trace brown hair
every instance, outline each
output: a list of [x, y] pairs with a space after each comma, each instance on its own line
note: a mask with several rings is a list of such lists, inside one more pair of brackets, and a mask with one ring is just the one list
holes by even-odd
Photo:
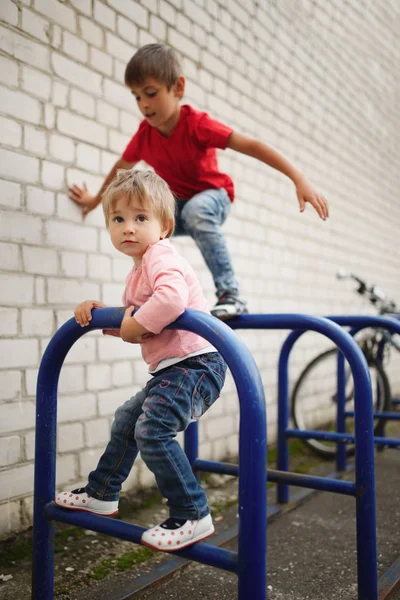
[[140, 85], [146, 77], [151, 77], [162, 82], [170, 89], [176, 82], [178, 78], [182, 73], [182, 69], [179, 57], [173, 49], [163, 44], [157, 43], [142, 46], [135, 54], [128, 63], [125, 72], [125, 83], [127, 86]]
[[166, 237], [172, 236], [175, 225], [175, 199], [167, 183], [153, 171], [149, 170], [131, 170], [119, 170], [116, 176], [106, 189], [102, 198], [102, 204], [107, 228], [109, 225], [109, 217], [118, 199], [124, 196], [130, 200], [134, 198], [138, 200], [141, 206], [148, 209], [157, 217], [164, 228], [168, 230]]

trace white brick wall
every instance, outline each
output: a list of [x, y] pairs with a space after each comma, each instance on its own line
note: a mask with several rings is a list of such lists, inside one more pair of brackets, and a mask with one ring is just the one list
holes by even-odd
[[[399, 118], [394, 93], [399, 65], [400, 45], [396, 25], [400, 17], [398, 5], [380, 0], [370, 5], [368, 15], [353, 3], [340, 0], [334, 4], [313, 0], [317, 18], [302, 7], [295, 14], [280, 2], [193, 0], [4, 0], [0, 2], [0, 446], [1, 493], [0, 502], [0, 537], [30, 525], [34, 445], [34, 401], [38, 366], [44, 350], [55, 329], [72, 316], [75, 304], [88, 297], [119, 305], [129, 262], [114, 250], [104, 227], [100, 207], [83, 222], [80, 209], [67, 198], [67, 185], [85, 181], [94, 193], [141, 121], [133, 97], [123, 84], [125, 65], [139, 45], [156, 40], [165, 41], [181, 52], [187, 83], [185, 100], [243, 133], [253, 135], [285, 152], [325, 193], [332, 205], [330, 222], [321, 223], [310, 208], [300, 216], [291, 182], [252, 158], [220, 151], [220, 166], [233, 176], [238, 196], [224, 229], [243, 292], [253, 312], [305, 312], [320, 314], [366, 311], [353, 292], [353, 285], [335, 281], [335, 271], [343, 266], [380, 285], [400, 302], [398, 235], [400, 224], [398, 193]], [[59, 381], [57, 486], [75, 483], [92, 469], [106, 444], [115, 409], [148, 379], [139, 348], [123, 344], [120, 340], [92, 333], [80, 339], [67, 356]], [[207, 459], [235, 453], [238, 411], [235, 388], [230, 377], [222, 398], [204, 419], [202, 451]], [[275, 436], [277, 351], [285, 335], [279, 332], [247, 332], [239, 334], [254, 354], [263, 377], [269, 408], [269, 436]], [[184, 237], [175, 242], [195, 268], [209, 300], [213, 301], [213, 282], [193, 241]], [[293, 359], [293, 375], [326, 343], [317, 336], [305, 337]], [[143, 464], [139, 461], [123, 489], [154, 482]], [[389, 372], [395, 389], [400, 389], [398, 361]]]

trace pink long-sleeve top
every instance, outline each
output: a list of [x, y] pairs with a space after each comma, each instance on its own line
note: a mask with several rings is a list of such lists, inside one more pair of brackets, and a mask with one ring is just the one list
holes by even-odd
[[203, 338], [194, 333], [180, 330], [164, 330], [166, 326], [174, 321], [183, 313], [187, 307], [209, 313], [208, 305], [203, 293], [199, 282], [189, 263], [176, 251], [167, 238], [149, 246], [142, 258], [142, 262], [139, 267], [133, 266], [127, 277], [123, 300], [125, 306], [132, 305], [140, 307], [134, 316], [138, 323], [151, 332], [157, 335], [148, 339], [141, 344], [142, 355], [149, 367], [150, 372], [155, 371], [159, 363], [165, 359], [180, 358], [195, 353], [201, 354], [201, 350], [210, 351], [210, 344]]

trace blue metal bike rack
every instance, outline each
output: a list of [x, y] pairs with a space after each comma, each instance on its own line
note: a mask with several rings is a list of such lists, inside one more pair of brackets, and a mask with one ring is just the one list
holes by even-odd
[[[244, 315], [227, 323], [234, 329], [294, 329], [282, 347], [279, 363], [278, 461], [278, 470], [268, 470], [267, 480], [278, 483], [278, 501], [283, 504], [289, 501], [288, 485], [292, 485], [350, 495], [356, 497], [357, 546], [358, 600], [377, 600], [378, 594], [376, 541], [376, 520], [372, 394], [368, 368], [364, 355], [352, 337], [340, 328], [336, 323], [324, 318], [296, 314], [260, 315]], [[289, 472], [289, 456], [287, 439], [290, 433], [294, 436], [298, 430], [289, 430], [288, 381], [288, 362], [290, 350], [295, 342], [306, 330], [313, 330], [330, 338], [340, 349], [349, 363], [352, 370], [354, 381], [356, 414], [355, 421], [355, 436], [357, 447], [355, 473], [356, 483], [329, 478], [301, 475]], [[185, 433], [187, 438], [186, 445], [189, 449], [194, 470], [237, 475], [238, 466], [197, 459], [197, 435], [196, 428], [191, 426]]]
[[[266, 550], [267, 528], [266, 463], [267, 452], [266, 415], [264, 393], [259, 372], [252, 356], [246, 347], [227, 325], [202, 312], [187, 310], [170, 328], [195, 332], [207, 340], [222, 353], [230, 369], [236, 384], [240, 403], [239, 453], [240, 457], [239, 482], [239, 530], [238, 553], [215, 547], [205, 543], [199, 543], [173, 554], [237, 573], [238, 577], [238, 600], [266, 600]], [[113, 519], [79, 511], [67, 511], [54, 505], [55, 489], [57, 404], [57, 389], [59, 376], [64, 359], [73, 344], [84, 334], [95, 329], [119, 329], [125, 309], [108, 308], [94, 310], [89, 327], [82, 328], [72, 319], [63, 325], [52, 338], [44, 354], [39, 371], [37, 387], [34, 495], [33, 565], [32, 600], [53, 600], [54, 584], [54, 521], [69, 523], [107, 534], [139, 544], [145, 529]]]

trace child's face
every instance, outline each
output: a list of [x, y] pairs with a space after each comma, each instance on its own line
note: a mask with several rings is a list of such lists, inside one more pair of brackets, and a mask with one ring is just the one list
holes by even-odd
[[185, 81], [183, 77], [179, 77], [177, 82], [169, 91], [165, 84], [155, 79], [148, 77], [139, 85], [130, 86], [131, 92], [135, 96], [139, 109], [147, 121], [150, 125], [157, 128], [162, 134], [169, 134], [176, 125], [180, 110], [179, 103], [184, 91]]
[[142, 208], [136, 199], [123, 196], [117, 200], [109, 218], [109, 228], [111, 240], [115, 248], [119, 251], [131, 257], [137, 266], [141, 265], [142, 257], [149, 245], [153, 244], [166, 237], [167, 231], [163, 227], [158, 218], [148, 209]]

